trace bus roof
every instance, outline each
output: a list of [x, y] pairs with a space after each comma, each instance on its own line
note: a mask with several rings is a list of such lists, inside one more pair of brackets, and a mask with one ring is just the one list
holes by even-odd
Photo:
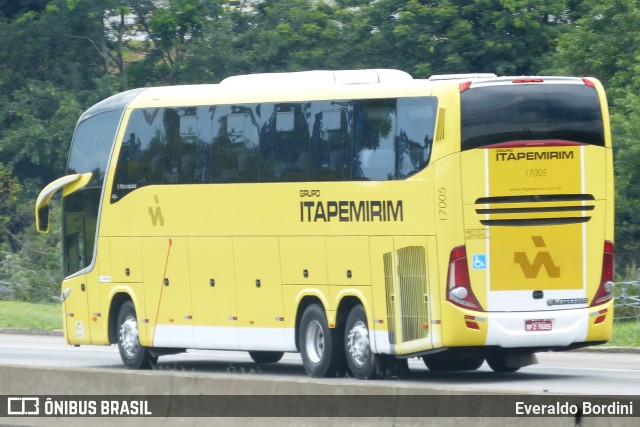
[[577, 77], [555, 76], [498, 76], [488, 73], [482, 73], [478, 74], [464, 74], [442, 75], [431, 76], [428, 81], [437, 86], [457, 84], [465, 82], [470, 82], [473, 87], [497, 85], [523, 83], [549, 83], [556, 84], [560, 83], [571, 84], [584, 84], [584, 78]]
[[[301, 90], [302, 80], [297, 84], [286, 84], [286, 80], [276, 83], [282, 76], [271, 76], [257, 79], [265, 83], [257, 84], [254, 79], [252, 84], [241, 84], [243, 79], [231, 80], [226, 83], [153, 87], [124, 92], [108, 99], [109, 106], [127, 101], [127, 108], [145, 108], [229, 104], [276, 102], [298, 102], [306, 100], [387, 98], [408, 96], [430, 96], [432, 84], [428, 81], [402, 77], [398, 74], [399, 79], [387, 79], [381, 74], [377, 74], [380, 81], [355, 83], [352, 78], [349, 83], [343, 83], [350, 78], [348, 74], [337, 74], [342, 81], [330, 83], [325, 79], [307, 81], [304, 85], [305, 90]], [[106, 99], [87, 111], [93, 111], [107, 101]], [[389, 77], [396, 73], [388, 73]], [[308, 74], [305, 79], [313, 74]], [[272, 77], [273, 81], [267, 82]]]
[[362, 70], [318, 70], [295, 72], [251, 74], [231, 76], [221, 81], [221, 84], [246, 85], [283, 84], [289, 85], [330, 84], [365, 84], [386, 83], [413, 80], [412, 76], [405, 72], [400, 70], [390, 69], [366, 69]]
[[207, 84], [152, 87], [135, 89], [117, 94], [94, 105], [83, 114], [80, 121], [98, 113], [119, 108], [149, 108], [206, 105], [254, 103], [271, 102], [298, 102], [307, 100], [373, 98], [431, 95], [433, 86], [456, 85], [462, 82], [472, 82], [472, 86], [508, 84], [535, 79], [542, 79], [546, 83], [580, 83], [582, 79], [571, 77], [497, 77], [493, 74], [483, 73], [434, 76], [428, 79], [414, 79], [405, 71], [390, 69], [366, 69], [364, 70], [320, 70], [285, 73], [270, 73], [233, 76], [223, 80], [220, 84]]

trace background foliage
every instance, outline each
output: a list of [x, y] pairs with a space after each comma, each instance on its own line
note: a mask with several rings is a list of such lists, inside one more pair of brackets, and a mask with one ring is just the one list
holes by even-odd
[[84, 110], [102, 98], [129, 88], [156, 85], [216, 82], [233, 74], [314, 69], [399, 68], [421, 79], [433, 74], [471, 72], [495, 72], [499, 74], [560, 74], [598, 77], [608, 90], [615, 147], [616, 179], [616, 259], [618, 273], [634, 276], [640, 253], [640, 156], [635, 137], [640, 130], [640, 83], [636, 78], [640, 69], [640, 0], [248, 0], [231, 2], [220, 0], [0, 0], [0, 139], [0, 296], [29, 301], [51, 301], [58, 293], [61, 279], [59, 229], [44, 237], [34, 232], [33, 204], [41, 187], [64, 173], [66, 156], [76, 120]]

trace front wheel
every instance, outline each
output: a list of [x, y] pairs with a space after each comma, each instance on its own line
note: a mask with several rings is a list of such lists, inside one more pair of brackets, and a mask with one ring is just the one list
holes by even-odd
[[344, 354], [341, 337], [338, 329], [333, 330], [329, 328], [325, 312], [321, 306], [314, 304], [306, 308], [301, 318], [298, 335], [298, 339], [301, 356], [306, 371], [313, 377], [325, 377], [338, 376], [344, 372]]
[[117, 321], [118, 329], [118, 337], [117, 342], [120, 355], [123, 362], [129, 369], [148, 369], [155, 365], [157, 358], [151, 355], [148, 348], [141, 346], [139, 340], [138, 326], [134, 304], [130, 301], [126, 301], [121, 307], [118, 313]]
[[345, 346], [347, 363], [350, 370], [355, 377], [359, 379], [372, 379], [382, 377], [385, 373], [385, 365], [382, 357], [372, 352], [370, 342], [367, 320], [365, 311], [362, 305], [356, 305], [351, 310], [347, 318], [345, 332]]

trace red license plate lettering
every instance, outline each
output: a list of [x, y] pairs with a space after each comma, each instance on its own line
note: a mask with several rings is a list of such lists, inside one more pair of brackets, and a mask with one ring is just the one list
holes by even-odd
[[534, 320], [525, 320], [525, 331], [533, 331], [531, 332], [540, 331], [548, 331], [552, 330], [552, 320], [548, 319], [538, 319]]

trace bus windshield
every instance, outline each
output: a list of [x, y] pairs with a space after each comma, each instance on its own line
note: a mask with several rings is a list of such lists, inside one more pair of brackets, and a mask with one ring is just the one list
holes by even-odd
[[597, 91], [587, 85], [569, 84], [519, 84], [517, 85], [501, 85], [471, 88], [461, 93], [461, 150], [466, 150], [514, 141], [537, 141], [550, 140], [604, 146], [604, 133], [602, 113]]
[[83, 121], [77, 126], [70, 151], [67, 169], [67, 174], [93, 172], [91, 181], [82, 189], [64, 197], [63, 202], [63, 269], [65, 276], [75, 273], [90, 265], [93, 260], [94, 249], [101, 194], [108, 161], [123, 110], [113, 110], [94, 115]]

